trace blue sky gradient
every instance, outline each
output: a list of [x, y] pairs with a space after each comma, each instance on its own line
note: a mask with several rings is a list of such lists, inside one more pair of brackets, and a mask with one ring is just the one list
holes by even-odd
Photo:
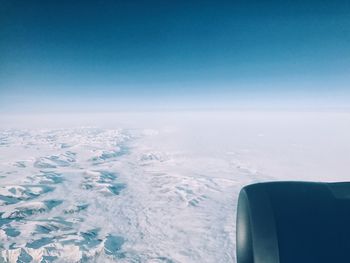
[[350, 100], [350, 1], [329, 1], [64, 1], [1, 1], [0, 3], [0, 48], [1, 52], [0, 67], [0, 111], [97, 111], [200, 108], [273, 107], [348, 107]]

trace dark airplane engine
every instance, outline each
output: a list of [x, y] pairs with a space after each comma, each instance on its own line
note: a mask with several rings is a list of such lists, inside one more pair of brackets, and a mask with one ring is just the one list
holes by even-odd
[[350, 262], [350, 183], [324, 183], [302, 182], [273, 182], [269, 183], [260, 183], [247, 186], [242, 189], [239, 196], [237, 215], [237, 263], [327, 263]]

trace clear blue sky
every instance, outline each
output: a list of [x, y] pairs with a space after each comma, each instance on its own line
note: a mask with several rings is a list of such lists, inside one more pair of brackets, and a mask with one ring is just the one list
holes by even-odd
[[0, 112], [15, 111], [102, 111], [166, 108], [201, 108], [279, 106], [288, 105], [292, 107], [319, 106], [330, 107], [350, 105], [350, 1], [298, 1], [87, 1], [54, 1], [0, 0]]

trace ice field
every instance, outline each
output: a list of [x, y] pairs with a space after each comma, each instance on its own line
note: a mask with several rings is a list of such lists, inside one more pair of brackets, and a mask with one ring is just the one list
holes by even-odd
[[235, 218], [237, 195], [243, 185], [254, 182], [273, 180], [347, 181], [350, 177], [350, 112], [272, 112], [219, 112], [164, 112], [76, 115], [63, 114], [51, 115], [0, 115], [0, 262], [231, 262], [235, 262]]

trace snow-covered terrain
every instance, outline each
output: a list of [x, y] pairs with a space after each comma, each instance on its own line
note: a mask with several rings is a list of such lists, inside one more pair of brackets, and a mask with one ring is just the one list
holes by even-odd
[[0, 262], [218, 262], [235, 262], [235, 218], [237, 195], [243, 185], [254, 182], [270, 180], [301, 180], [334, 181], [349, 179], [350, 149], [350, 114], [345, 112], [178, 112], [174, 113], [142, 113], [92, 115], [18, 116], [0, 116]]

